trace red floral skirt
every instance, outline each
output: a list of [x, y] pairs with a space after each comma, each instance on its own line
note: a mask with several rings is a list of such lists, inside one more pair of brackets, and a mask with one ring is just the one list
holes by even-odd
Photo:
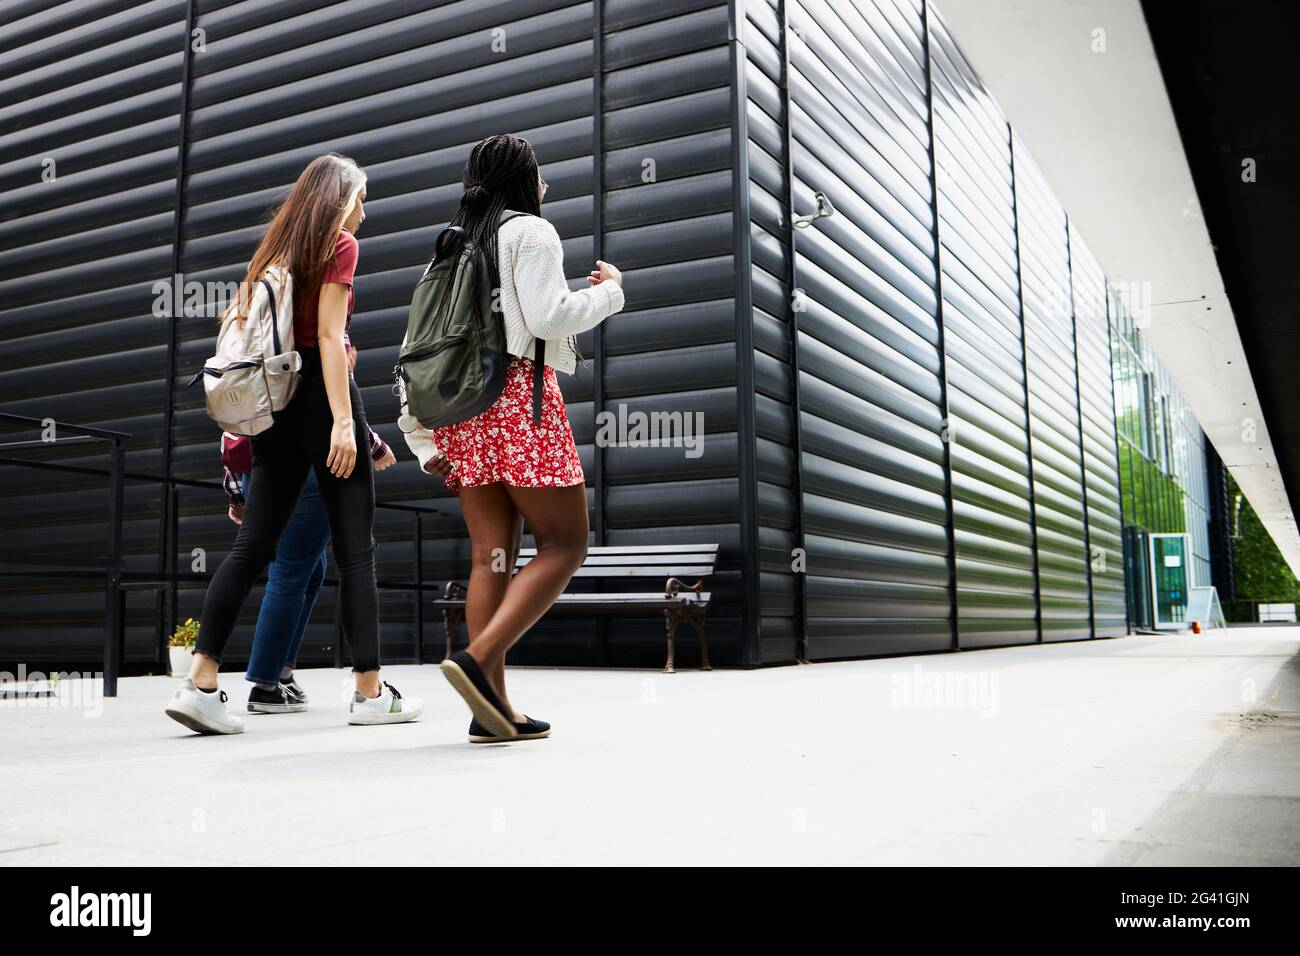
[[471, 419], [433, 430], [436, 445], [453, 467], [444, 480], [447, 489], [457, 495], [460, 488], [502, 483], [516, 487], [564, 487], [584, 483], [585, 477], [567, 417], [565, 402], [552, 367], [544, 366], [541, 426], [534, 426], [532, 414], [533, 361], [514, 356], [507, 368], [505, 388], [494, 404]]

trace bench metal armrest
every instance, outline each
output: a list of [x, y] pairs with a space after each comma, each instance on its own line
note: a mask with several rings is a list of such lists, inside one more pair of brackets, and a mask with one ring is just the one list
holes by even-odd
[[444, 600], [451, 600], [455, 598], [455, 590], [459, 589], [462, 592], [467, 593], [467, 586], [459, 581], [453, 580], [449, 580], [445, 586], [443, 596]]
[[666, 582], [665, 593], [665, 598], [675, 598], [682, 590], [693, 591], [699, 593], [702, 589], [702, 581], [697, 581], [694, 585], [688, 586], [678, 578], [674, 577], [669, 577]]

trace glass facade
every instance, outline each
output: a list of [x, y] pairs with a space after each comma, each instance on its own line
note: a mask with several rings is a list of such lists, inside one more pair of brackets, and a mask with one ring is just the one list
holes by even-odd
[[[1109, 290], [1112, 363], [1119, 462], [1130, 619], [1135, 627], [1153, 626], [1151, 593], [1153, 584], [1152, 560], [1150, 534], [1187, 534], [1186, 585], [1192, 587], [1211, 585], [1207, 464], [1204, 433], [1162, 365], [1151, 350], [1124, 299], [1113, 289]], [[1161, 619], [1180, 621], [1185, 610], [1161, 597]]]

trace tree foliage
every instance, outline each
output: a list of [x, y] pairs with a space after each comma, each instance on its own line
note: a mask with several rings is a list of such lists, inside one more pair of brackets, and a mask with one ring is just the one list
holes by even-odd
[[1234, 544], [1234, 564], [1237, 601], [1286, 602], [1300, 602], [1300, 585], [1254, 510], [1242, 494], [1235, 481], [1229, 476], [1229, 502], [1240, 501]]

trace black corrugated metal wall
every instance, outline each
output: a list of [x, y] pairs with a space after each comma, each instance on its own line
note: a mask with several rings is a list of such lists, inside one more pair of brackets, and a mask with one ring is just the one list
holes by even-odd
[[[762, 614], [759, 647], [763, 660], [820, 659], [1105, 636], [1124, 632], [1119, 503], [1105, 305], [1105, 280], [1089, 256], [1072, 272], [1070, 232], [1065, 213], [933, 8], [917, 0], [860, 0], [843, 4], [805, 0], [757, 0], [744, 6], [751, 231]], [[796, 215], [812, 211], [817, 189], [829, 195], [838, 213], [800, 231], [785, 226], [791, 196]], [[807, 547], [807, 575], [791, 569], [791, 552]]]
[[[730, 176], [726, 6], [695, 1], [669, 5], [607, 0], [596, 22], [592, 4], [558, 0], [306, 5], [299, 17], [285, 17], [285, 5], [200, 3], [199, 26], [223, 38], [221, 58], [199, 58], [192, 89], [185, 256], [187, 271], [216, 279], [232, 277], [253, 239], [249, 224], [311, 156], [332, 148], [357, 158], [369, 173], [367, 221], [363, 229], [354, 330], [361, 357], [357, 374], [369, 418], [383, 437], [403, 452], [390, 385], [407, 302], [439, 228], [455, 209], [464, 158], [472, 142], [499, 130], [512, 130], [534, 142], [550, 185], [545, 211], [565, 242], [566, 270], [575, 279], [590, 270], [598, 222], [603, 255], [626, 270], [629, 311], [605, 327], [599, 351], [590, 332], [578, 344], [594, 361], [562, 383], [589, 483], [597, 539], [612, 544], [718, 540], [736, 554], [734, 323], [731, 319]], [[596, 449], [596, 375], [600, 375], [605, 409], [702, 411], [711, 434], [702, 457], [687, 459], [679, 449]], [[377, 475], [380, 499], [433, 505], [446, 515], [427, 522], [426, 578], [464, 576], [469, 553], [455, 500], [409, 466]], [[539, 625], [540, 640], [521, 644], [516, 659], [587, 664], [604, 653], [590, 624], [571, 620]], [[177, 470], [200, 475], [211, 470], [211, 435], [197, 397], [178, 389]], [[380, 579], [410, 580], [412, 517], [380, 512], [376, 530]], [[388, 591], [381, 608], [385, 656], [411, 655], [414, 613], [410, 592]], [[230, 532], [210, 503], [196, 500], [183, 519], [181, 555], [205, 545], [219, 554]], [[646, 661], [662, 650], [662, 625], [621, 625], [605, 661]], [[209, 346], [210, 324], [189, 323], [178, 365], [198, 364]], [[332, 643], [331, 606], [325, 602], [306, 647], [324, 657]], [[725, 585], [715, 648], [723, 661], [739, 659], [737, 641], [727, 641]], [[603, 137], [602, 208], [593, 203], [593, 158], [597, 136]], [[599, 94], [592, 83], [598, 29], [603, 70]], [[192, 591], [181, 611], [193, 614], [200, 596]], [[251, 114], [262, 120], [252, 130], [238, 131]], [[436, 657], [435, 627], [424, 634]], [[592, 123], [599, 95], [602, 123]]]
[[1073, 306], [1075, 317], [1087, 508], [1091, 595], [1094, 636], [1111, 637], [1124, 635], [1128, 630], [1119, 467], [1116, 448], [1116, 408], [1111, 353], [1112, 322], [1108, 314], [1107, 284], [1102, 270], [1073, 225], [1069, 226], [1069, 240]]
[[[722, 559], [710, 629], [718, 661], [748, 665], [1061, 639], [1123, 632], [1123, 582], [1105, 279], [933, 8], [917, 0], [587, 0], [478, 0], [368, 3], [73, 0], [57, 5], [11, 2], [0, 15], [0, 186], [6, 201], [0, 225], [0, 402], [6, 410], [131, 431], [129, 470], [209, 481], [217, 476], [216, 433], [184, 381], [210, 351], [215, 319], [192, 313], [173, 323], [154, 314], [155, 283], [178, 271], [188, 283], [237, 280], [266, 213], [310, 157], [332, 148], [357, 158], [371, 177], [357, 288], [358, 379], [372, 424], [403, 454], [389, 383], [410, 290], [459, 194], [459, 170], [470, 143], [506, 128], [534, 141], [550, 185], [546, 212], [564, 238], [567, 270], [576, 283], [598, 255], [625, 269], [629, 309], [579, 341], [593, 361], [562, 382], [588, 479], [595, 544], [721, 541]], [[40, 561], [76, 561], [105, 540], [103, 478], [0, 469], [9, 544]], [[101, 641], [102, 582], [4, 582], [5, 659], [93, 660]], [[156, 484], [128, 484], [128, 568], [216, 566], [232, 538], [219, 491], [183, 487], [176, 495], [174, 547], [167, 497]], [[662, 654], [661, 622], [598, 623], [546, 622], [517, 650], [520, 662], [647, 664]], [[376, 477], [380, 500], [438, 507], [424, 522], [426, 580], [463, 574], [468, 553], [455, 503], [408, 463]], [[698, 457], [679, 448], [597, 447], [598, 413], [699, 412], [708, 436]], [[197, 615], [201, 591], [180, 588], [174, 610], [149, 591], [131, 596], [128, 661], [150, 662], [172, 614]], [[381, 580], [410, 580], [414, 556], [412, 514], [383, 509], [376, 523]], [[383, 591], [383, 645], [390, 660], [413, 655], [415, 607], [410, 591]], [[305, 663], [334, 659], [333, 594], [328, 588], [303, 650]], [[792, 234], [787, 215], [811, 211], [815, 189], [828, 194], [839, 213]], [[25, 454], [103, 466], [102, 453], [63, 443]], [[247, 652], [257, 593], [231, 651]], [[435, 658], [441, 635], [428, 614], [424, 652]], [[58, 178], [40, 181], [44, 157], [55, 159]]]
[[1019, 138], [1013, 136], [1017, 233], [1028, 376], [1034, 513], [1042, 640], [1049, 641], [1091, 637], [1087, 523], [1075, 334], [1073, 319], [1067, 218]]
[[[0, 406], [10, 413], [120, 429], [135, 436], [126, 444], [128, 469], [155, 473], [163, 466], [168, 380], [168, 322], [154, 314], [155, 282], [172, 274], [187, 0], [83, 0], [55, 5], [18, 0], [0, 7], [0, 363]], [[5, 502], [3, 555], [7, 570], [23, 565], [63, 571], [63, 576], [40, 580], [0, 578], [0, 630], [5, 634], [0, 657], [7, 661], [93, 661], [102, 649], [105, 581], [92, 570], [104, 565], [108, 538], [106, 478], [0, 465], [0, 498]], [[130, 568], [157, 571], [162, 497], [159, 486], [132, 482], [126, 487], [124, 540]], [[103, 446], [63, 434], [53, 444], [13, 454], [98, 469], [108, 466]], [[133, 598], [129, 607], [131, 647], [151, 653], [158, 624], [156, 597], [151, 593]], [[38, 440], [36, 433], [3, 428], [5, 443]], [[92, 568], [90, 577], [77, 576], [77, 568]]]
[[1037, 581], [1032, 464], [1027, 431], [1027, 405], [1009, 127], [931, 6], [928, 19], [943, 284], [942, 316], [946, 348], [960, 644], [964, 647], [1036, 641], [1036, 597]]
[[[219, 476], [216, 435], [187, 379], [212, 349], [214, 318], [190, 313], [174, 323], [151, 314], [154, 282], [172, 274], [174, 248], [185, 283], [237, 281], [266, 214], [310, 157], [331, 149], [356, 157], [370, 175], [353, 330], [361, 355], [356, 374], [371, 422], [408, 463], [376, 476], [380, 500], [436, 506], [443, 515], [424, 519], [426, 580], [464, 574], [469, 553], [454, 498], [412, 467], [396, 429], [391, 375], [409, 294], [459, 196], [460, 170], [470, 144], [507, 129], [533, 141], [548, 181], [547, 214], [565, 241], [566, 271], [579, 282], [598, 253], [625, 269], [629, 309], [579, 344], [592, 361], [562, 383], [589, 483], [595, 543], [722, 542], [711, 648], [719, 663], [743, 661], [738, 590], [742, 563], [733, 234], [732, 68], [728, 8], [723, 0], [493, 0], [360, 2], [177, 0], [166, 3], [7, 4], [0, 23], [5, 91], [0, 187], [7, 188], [0, 256], [3, 302], [0, 402], [8, 411], [130, 430], [129, 470], [207, 481]], [[101, 642], [103, 581], [89, 580], [83, 593], [67, 583], [6, 582], [4, 658], [18, 660], [94, 660]], [[105, 540], [103, 478], [62, 478], [5, 468], [5, 527], [54, 558], [80, 555]], [[608, 643], [589, 621], [546, 623], [518, 650], [519, 661], [649, 663], [663, 659], [663, 624], [652, 619], [610, 625]], [[601, 410], [700, 413], [709, 436], [699, 457], [678, 448], [595, 447], [597, 401]], [[233, 537], [220, 492], [184, 487], [178, 492], [175, 570], [217, 566]], [[128, 569], [154, 570], [169, 530], [158, 486], [129, 485]], [[376, 528], [380, 579], [410, 581], [414, 554], [412, 514], [380, 510]], [[382, 641], [387, 660], [411, 657], [415, 605], [409, 591], [381, 591]], [[153, 661], [163, 624], [153, 591], [131, 595], [127, 662]], [[303, 648], [304, 663], [334, 658], [333, 592], [327, 587]], [[230, 651], [233, 662], [247, 653], [258, 596], [255, 590]], [[198, 616], [202, 591], [180, 588], [178, 616]], [[104, 457], [58, 445], [45, 454], [104, 466]], [[172, 244], [178, 171], [184, 194], [181, 243]], [[48, 153], [59, 161], [57, 184], [40, 184], [40, 158]], [[427, 614], [426, 651], [436, 658], [442, 634]], [[186, 94], [184, 168], [177, 165], [183, 90]], [[678, 661], [693, 664], [694, 642], [683, 641]], [[196, 41], [188, 63], [184, 51], [190, 15]]]
[[[798, 520], [802, 513], [807, 560], [804, 657], [817, 659], [947, 648], [951, 642], [940, 353], [921, 14], [913, 5], [787, 3], [792, 183], [797, 212], [811, 210], [814, 189], [828, 194], [839, 213], [795, 234], [796, 287], [790, 293], [785, 222], [785, 142], [781, 90], [781, 6], [754, 2], [748, 8], [750, 127], [756, 387], [764, 414], [759, 419], [761, 531], [769, 545], [764, 550], [763, 660], [790, 660], [798, 631], [799, 575], [791, 572], [791, 549], [799, 545]], [[797, 315], [798, 393], [795, 403], [789, 318]], [[802, 451], [797, 473], [794, 448]]]

